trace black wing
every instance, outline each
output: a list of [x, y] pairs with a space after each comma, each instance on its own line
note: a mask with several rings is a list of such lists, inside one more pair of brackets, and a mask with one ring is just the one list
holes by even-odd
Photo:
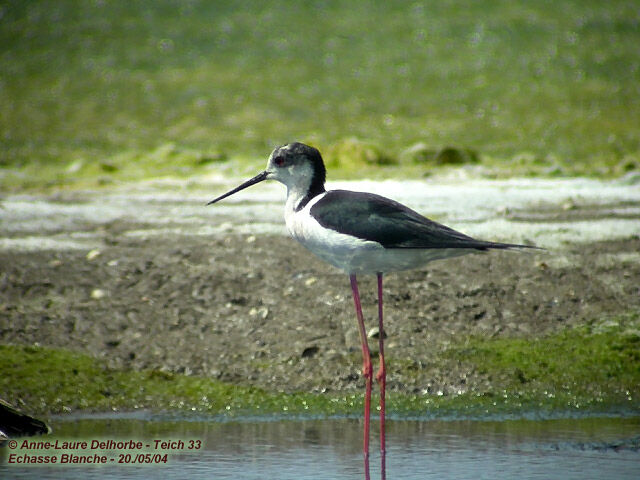
[[476, 249], [524, 247], [521, 245], [497, 243], [477, 240], [427, 218], [399, 203], [376, 194], [339, 190], [332, 190], [310, 208], [310, 214], [324, 227], [365, 240], [379, 242], [384, 248], [465, 248]]

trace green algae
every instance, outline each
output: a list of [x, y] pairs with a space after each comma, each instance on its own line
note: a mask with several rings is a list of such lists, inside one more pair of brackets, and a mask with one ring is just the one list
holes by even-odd
[[[388, 414], [401, 417], [491, 416], [566, 415], [604, 413], [637, 413], [640, 409], [640, 335], [638, 329], [638, 314], [618, 320], [609, 320], [530, 339], [518, 338], [467, 338], [447, 348], [433, 360], [442, 369], [454, 362], [467, 366], [490, 381], [482, 386], [472, 387], [458, 394], [390, 392], [387, 405]], [[5, 399], [35, 415], [81, 411], [99, 411], [148, 409], [158, 411], [195, 411], [227, 418], [250, 416], [293, 416], [316, 417], [358, 415], [363, 409], [362, 392], [316, 394], [307, 392], [283, 393], [158, 370], [133, 370], [109, 368], [100, 360], [81, 353], [35, 346], [1, 345], [0, 350], [0, 389]]]

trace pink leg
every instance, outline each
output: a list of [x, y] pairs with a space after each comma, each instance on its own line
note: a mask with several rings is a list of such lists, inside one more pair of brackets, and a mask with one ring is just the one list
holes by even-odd
[[383, 301], [382, 278], [382, 273], [377, 273], [378, 293], [378, 305], [379, 327], [379, 369], [376, 376], [380, 389], [380, 441], [381, 463], [381, 479], [385, 480], [386, 476], [386, 456], [385, 433], [385, 398], [386, 374], [384, 356], [384, 341], [383, 318]]
[[353, 295], [362, 347], [363, 361], [363, 373], [366, 383], [364, 417], [364, 440], [363, 445], [365, 472], [365, 479], [370, 480], [369, 465], [369, 441], [370, 419], [370, 407], [372, 383], [372, 368], [369, 349], [367, 341], [367, 336], [361, 306], [357, 282], [355, 274], [349, 274]]

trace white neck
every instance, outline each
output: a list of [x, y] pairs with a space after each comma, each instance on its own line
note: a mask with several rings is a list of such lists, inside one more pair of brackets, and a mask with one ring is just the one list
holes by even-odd
[[285, 207], [286, 213], [293, 213], [297, 207], [307, 194], [308, 192], [308, 184], [306, 185], [287, 185], [287, 197]]
[[279, 179], [287, 188], [287, 198], [285, 208], [287, 212], [294, 212], [300, 203], [308, 194], [311, 183], [313, 177], [313, 173], [310, 167], [305, 165], [306, 168], [302, 168], [298, 167], [295, 172], [291, 168], [285, 178]]

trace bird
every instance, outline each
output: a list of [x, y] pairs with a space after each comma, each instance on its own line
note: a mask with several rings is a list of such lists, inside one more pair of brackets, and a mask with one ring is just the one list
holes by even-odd
[[293, 142], [275, 148], [270, 155], [265, 170], [233, 189], [206, 203], [211, 205], [251, 186], [267, 180], [275, 180], [285, 185], [287, 190], [284, 212], [285, 224], [290, 235], [319, 258], [344, 271], [349, 276], [358, 326], [363, 360], [363, 374], [365, 381], [363, 447], [365, 478], [369, 480], [369, 446], [370, 412], [373, 371], [357, 281], [357, 275], [373, 275], [377, 276], [379, 365], [375, 378], [380, 388], [380, 446], [382, 479], [386, 474], [385, 401], [386, 373], [384, 353], [383, 304], [383, 274], [421, 267], [432, 261], [493, 249], [505, 250], [537, 247], [525, 245], [478, 240], [432, 220], [396, 201], [374, 193], [325, 189], [326, 169], [319, 150], [303, 143]]

